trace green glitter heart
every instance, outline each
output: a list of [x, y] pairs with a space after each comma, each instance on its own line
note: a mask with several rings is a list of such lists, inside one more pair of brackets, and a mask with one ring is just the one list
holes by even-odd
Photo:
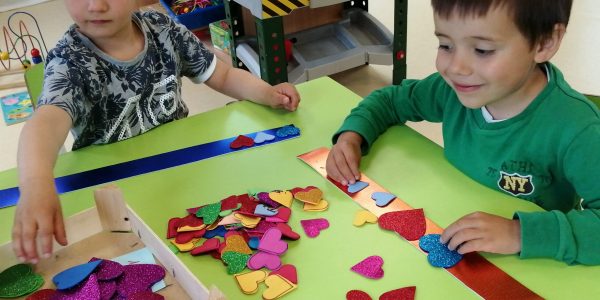
[[38, 289], [44, 284], [44, 280], [40, 275], [33, 273], [32, 269], [29, 265], [23, 264], [17, 264], [3, 271], [0, 275], [0, 298], [15, 298], [29, 294]]
[[210, 224], [214, 223], [217, 219], [221, 210], [221, 203], [219, 202], [215, 202], [217, 203], [210, 204], [202, 207], [196, 212], [196, 216], [203, 219], [204, 224], [210, 225]]
[[244, 270], [249, 259], [250, 255], [240, 253], [231, 251], [226, 251], [221, 255], [221, 259], [227, 264], [227, 273], [231, 275], [239, 273]]

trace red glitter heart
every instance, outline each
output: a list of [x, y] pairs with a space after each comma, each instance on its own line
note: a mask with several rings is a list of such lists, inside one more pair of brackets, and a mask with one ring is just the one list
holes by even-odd
[[406, 287], [386, 292], [379, 297], [379, 300], [413, 300], [415, 297], [416, 287], [414, 286], [408, 286], [410, 287]]
[[299, 283], [298, 282], [297, 275], [297, 271], [294, 265], [288, 264], [281, 266], [281, 268], [275, 271], [272, 271], [269, 275], [277, 274], [287, 279], [291, 282], [295, 284]]
[[370, 295], [363, 291], [359, 290], [352, 290], [348, 292], [347, 291], [346, 298], [348, 300], [372, 300], [372, 298], [370, 296]]
[[384, 214], [379, 217], [378, 222], [380, 228], [387, 230], [395, 231], [407, 240], [412, 241], [417, 240], [425, 234], [426, 230], [426, 222], [423, 210], [421, 209], [412, 209], [414, 210], [409, 210], [390, 212]]
[[240, 135], [230, 144], [230, 148], [234, 149], [238, 149], [244, 147], [250, 147], [254, 145], [254, 140], [251, 138], [244, 135]]

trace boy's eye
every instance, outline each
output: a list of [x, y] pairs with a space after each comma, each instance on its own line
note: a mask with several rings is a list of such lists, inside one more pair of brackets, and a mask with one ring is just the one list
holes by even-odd
[[494, 50], [490, 50], [475, 48], [475, 51], [478, 55], [485, 56], [493, 54], [496, 51]]
[[439, 45], [438, 48], [439, 50], [446, 51], [446, 52], [451, 50], [451, 47], [448, 45]]

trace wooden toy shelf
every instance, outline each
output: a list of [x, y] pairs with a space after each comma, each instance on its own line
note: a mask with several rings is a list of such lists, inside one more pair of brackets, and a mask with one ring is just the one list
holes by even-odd
[[[393, 64], [393, 83], [398, 84], [406, 75], [406, 22], [407, 0], [395, 0], [394, 34], [368, 13], [368, 1], [308, 0], [283, 1], [279, 0], [226, 0], [225, 8], [230, 27], [232, 61], [235, 67], [244, 67], [271, 84], [275, 84], [287, 81], [297, 83], [339, 72], [365, 64]], [[291, 45], [292, 59], [286, 60], [286, 40], [295, 42]], [[254, 29], [247, 19], [253, 19]]]

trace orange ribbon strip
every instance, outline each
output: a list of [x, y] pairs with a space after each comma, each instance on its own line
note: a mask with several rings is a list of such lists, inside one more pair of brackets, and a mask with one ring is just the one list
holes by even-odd
[[[456, 265], [446, 270], [484, 299], [543, 299], [542, 297], [533, 292], [477, 253], [471, 253], [463, 255], [463, 259]], [[354, 194], [348, 193], [347, 187], [342, 185], [328, 177], [326, 173], [325, 164], [330, 149], [323, 147], [298, 156], [303, 161], [336, 186], [350, 197], [361, 206], [379, 217], [385, 213], [395, 211], [410, 210], [414, 209], [398, 198], [385, 207], [378, 207], [370, 197], [372, 193], [377, 192], [388, 192], [362, 173], [360, 180], [369, 184], [366, 188]], [[430, 220], [426, 218], [426, 234], [442, 233], [443, 229]], [[408, 241], [415, 247], [423, 252], [419, 247], [418, 241]]]

